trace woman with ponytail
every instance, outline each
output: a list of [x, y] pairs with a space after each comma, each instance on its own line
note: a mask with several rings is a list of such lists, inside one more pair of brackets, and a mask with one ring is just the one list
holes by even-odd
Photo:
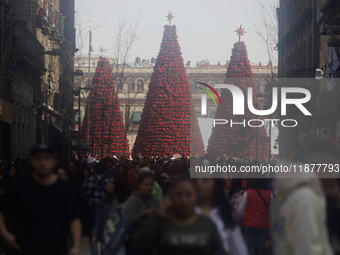
[[225, 179], [217, 179], [207, 178], [205, 179], [196, 179], [196, 181], [198, 192], [198, 198], [196, 210], [197, 213], [207, 216], [214, 222], [218, 230], [225, 252], [234, 255], [248, 255], [247, 247], [243, 238], [240, 227], [237, 220], [236, 213], [230, 203], [225, 188]]

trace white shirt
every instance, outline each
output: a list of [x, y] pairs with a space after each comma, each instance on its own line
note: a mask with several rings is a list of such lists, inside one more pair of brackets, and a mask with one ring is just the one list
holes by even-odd
[[[210, 213], [208, 217], [213, 221], [219, 233], [224, 250], [228, 253], [232, 252], [233, 255], [248, 255], [248, 251], [244, 240], [241, 231], [241, 227], [237, 226], [233, 229], [228, 228], [224, 228], [224, 223], [219, 213], [219, 212], [218, 208], [213, 208]], [[203, 213], [202, 212], [199, 207], [196, 206], [195, 209], [196, 213], [201, 215]]]

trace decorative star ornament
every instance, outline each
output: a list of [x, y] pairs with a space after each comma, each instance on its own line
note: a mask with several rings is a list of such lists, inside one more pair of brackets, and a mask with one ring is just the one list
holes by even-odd
[[248, 33], [244, 31], [245, 29], [244, 27], [243, 29], [241, 24], [239, 29], [238, 27], [237, 30], [234, 31], [238, 34], [236, 35], [239, 35], [239, 43], [241, 40], [241, 36], [244, 36], [244, 33]]
[[103, 45], [98, 49], [102, 56], [103, 55], [104, 55], [105, 52], [106, 54], [109, 49], [106, 49]]
[[172, 13], [171, 12], [170, 10], [167, 16], [166, 16], [169, 22], [170, 27], [171, 26], [171, 22], [174, 17]]

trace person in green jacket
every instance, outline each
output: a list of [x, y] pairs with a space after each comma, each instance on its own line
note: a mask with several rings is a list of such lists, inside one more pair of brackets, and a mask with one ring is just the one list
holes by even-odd
[[[159, 202], [159, 203], [163, 202], [164, 198], [163, 194], [162, 189], [159, 184], [155, 181], [154, 182], [152, 194], [152, 196], [158, 200]], [[151, 172], [149, 168], [148, 167], [144, 167], [139, 170], [139, 173], [146, 172]]]

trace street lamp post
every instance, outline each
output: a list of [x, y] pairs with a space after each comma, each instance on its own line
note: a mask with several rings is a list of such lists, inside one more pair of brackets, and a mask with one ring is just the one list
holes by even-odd
[[[269, 131], [269, 147], [268, 158], [268, 162], [270, 161], [271, 157], [271, 125], [272, 125], [270, 122]], [[258, 157], [258, 152], [257, 147], [258, 149], [257, 132], [257, 128], [256, 131], [256, 161]], [[257, 98], [261, 98], [270, 97], [269, 95], [263, 95], [262, 93], [258, 93], [256, 96]], [[263, 151], [262, 153], [262, 162], [263, 160]]]
[[103, 100], [102, 113], [102, 142], [101, 155], [101, 159], [103, 159], [104, 142], [104, 119], [105, 109], [104, 102]]
[[[80, 105], [81, 101], [80, 98], [81, 90], [85, 90], [92, 91], [95, 89], [90, 83], [87, 87], [83, 88], [81, 86], [81, 82], [80, 82], [76, 91], [74, 91], [74, 95], [77, 95], [78, 97], [78, 163], [80, 167], [81, 153], [81, 122], [80, 109]], [[83, 75], [83, 71], [81, 70], [76, 70], [75, 73], [75, 75], [81, 76]]]

